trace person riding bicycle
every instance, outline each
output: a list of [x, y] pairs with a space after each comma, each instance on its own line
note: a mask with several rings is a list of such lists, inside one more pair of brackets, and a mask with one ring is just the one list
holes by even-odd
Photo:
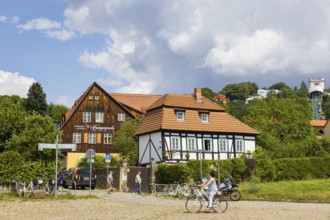
[[208, 189], [205, 193], [204, 195], [208, 198], [208, 206], [206, 211], [209, 212], [212, 210], [213, 197], [214, 197], [218, 190], [216, 182], [214, 178], [214, 171], [211, 171], [208, 175], [208, 180], [204, 183], [201, 184], [202, 187], [208, 187]]

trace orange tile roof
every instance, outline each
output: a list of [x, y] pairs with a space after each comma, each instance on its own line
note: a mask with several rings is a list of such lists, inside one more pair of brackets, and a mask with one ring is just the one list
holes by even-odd
[[160, 98], [162, 97], [162, 95], [142, 94], [129, 94], [109, 93], [110, 97], [111, 96], [119, 102], [123, 104], [140, 112], [145, 113], [147, 108], [155, 102]]
[[[135, 134], [139, 135], [160, 130], [170, 130], [185, 131], [204, 132], [227, 133], [234, 133], [251, 134], [255, 135], [260, 134], [260, 132], [252, 128], [225, 112], [223, 108], [203, 97], [203, 103], [197, 103], [192, 95], [188, 95], [166, 94], [149, 108], [145, 117], [142, 122], [141, 126], [139, 126]], [[177, 108], [184, 109], [184, 121], [177, 121], [175, 112]], [[200, 116], [200, 110], [204, 111], [208, 110], [209, 114], [209, 122], [207, 123], [202, 122]]]
[[202, 97], [202, 102], [196, 102], [196, 100], [193, 95], [172, 94], [166, 94], [156, 102], [147, 109], [149, 110], [161, 107], [161, 106], [182, 108], [193, 109], [214, 110], [217, 111], [224, 111], [224, 109], [208, 99], [204, 97]]
[[310, 120], [310, 124], [315, 127], [324, 127], [326, 125], [327, 121], [328, 120]]

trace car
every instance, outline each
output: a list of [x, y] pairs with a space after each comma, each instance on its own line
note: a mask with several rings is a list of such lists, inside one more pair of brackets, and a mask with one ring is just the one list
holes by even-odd
[[71, 186], [74, 189], [80, 187], [78, 188], [85, 189], [86, 187], [90, 187], [93, 191], [95, 189], [97, 176], [96, 175], [96, 169], [94, 168], [92, 169], [91, 182], [90, 179], [90, 168], [86, 167], [78, 167], [76, 168], [69, 168], [66, 174], [67, 175], [63, 175], [63, 187], [68, 188]]

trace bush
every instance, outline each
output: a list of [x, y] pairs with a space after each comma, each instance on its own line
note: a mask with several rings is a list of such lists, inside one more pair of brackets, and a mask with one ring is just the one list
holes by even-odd
[[158, 182], [161, 183], [167, 184], [177, 182], [175, 181], [180, 181], [181, 183], [188, 182], [188, 181], [190, 177], [190, 171], [188, 167], [184, 164], [166, 165], [168, 164], [161, 164], [158, 166], [158, 170], [156, 174]]

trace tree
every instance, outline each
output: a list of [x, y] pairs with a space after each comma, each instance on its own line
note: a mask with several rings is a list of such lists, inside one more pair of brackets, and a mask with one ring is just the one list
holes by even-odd
[[32, 84], [27, 94], [27, 98], [25, 102], [25, 108], [27, 112], [30, 112], [35, 111], [41, 114], [41, 115], [45, 115], [47, 107], [46, 96], [46, 95], [43, 91], [42, 87], [41, 86], [38, 82], [36, 82]]
[[232, 115], [236, 118], [240, 120], [242, 120], [243, 117], [248, 114], [247, 105], [245, 102], [246, 101], [238, 101], [234, 102], [229, 102], [227, 106], [228, 106], [228, 113]]
[[38, 143], [54, 143], [57, 134], [59, 136], [59, 131], [55, 127], [53, 123], [51, 118], [47, 116], [45, 117], [40, 115], [36, 113], [31, 114], [33, 115], [29, 115], [23, 119], [22, 124], [22, 129], [20, 133], [13, 135], [10, 139], [6, 141], [4, 146], [6, 150], [10, 150], [18, 152], [26, 161], [47, 160], [53, 160], [55, 155], [54, 151], [49, 149], [45, 149], [42, 151], [38, 151]]
[[27, 115], [22, 105], [23, 101], [23, 99], [18, 97], [19, 96], [1, 96], [0, 99], [0, 149], [0, 153], [4, 151], [4, 145], [6, 141], [16, 134], [17, 135], [21, 132], [22, 128], [23, 127], [22, 122], [26, 116]]
[[63, 117], [68, 110], [68, 108], [62, 105], [56, 105], [52, 103], [47, 107], [46, 115], [52, 118], [54, 123], [59, 125]]
[[[311, 110], [306, 106], [301, 104], [294, 99], [286, 99], [274, 97], [269, 97], [266, 99], [256, 99], [251, 101], [248, 106], [248, 114], [243, 119], [244, 122], [263, 133], [258, 138], [258, 144], [268, 150], [275, 152], [272, 156], [276, 157], [280, 155], [280, 157], [285, 156], [289, 157], [296, 156], [301, 156], [301, 152], [307, 154], [308, 150], [299, 149], [299, 144], [303, 144], [308, 147], [312, 147], [311, 141], [315, 138], [309, 121], [311, 117]], [[291, 149], [295, 147], [298, 149]], [[305, 140], [311, 140], [308, 142]]]
[[236, 100], [243, 100], [245, 101], [248, 97], [249, 96], [257, 93], [258, 87], [255, 83], [247, 82], [241, 82], [243, 83], [235, 84], [229, 84], [224, 87], [221, 92], [223, 94], [227, 96], [231, 101]]
[[325, 119], [329, 119], [330, 117], [330, 95], [323, 95], [323, 99], [322, 108], [325, 118]]
[[120, 128], [114, 135], [114, 143], [116, 147], [121, 153], [122, 156], [128, 158], [128, 161], [130, 165], [136, 165], [138, 161], [138, 143], [137, 139], [134, 135], [134, 133], [136, 129], [140, 124], [140, 120], [138, 119], [129, 119], [122, 123], [120, 127]]
[[213, 91], [209, 88], [205, 87], [206, 88], [202, 88], [202, 95], [212, 101], [213, 101], [213, 99], [217, 94], [217, 93]]

